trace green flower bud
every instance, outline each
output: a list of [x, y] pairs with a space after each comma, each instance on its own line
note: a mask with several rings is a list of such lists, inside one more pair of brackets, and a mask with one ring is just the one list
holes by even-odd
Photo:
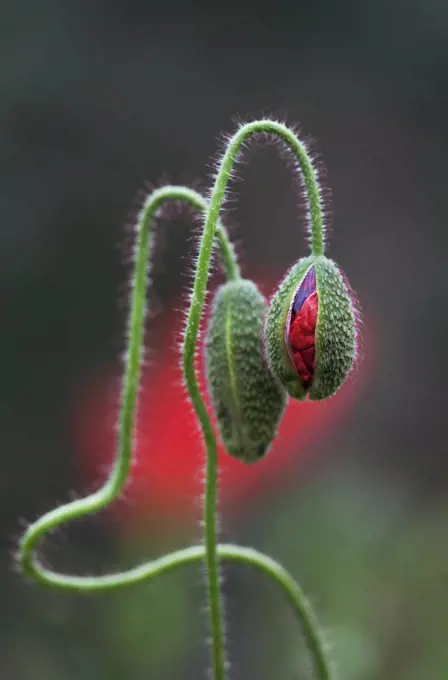
[[263, 335], [264, 351], [270, 369], [293, 398], [304, 400], [308, 394], [310, 400], [322, 400], [334, 395], [344, 382], [353, 367], [357, 354], [357, 333], [355, 309], [345, 277], [335, 263], [322, 255], [302, 258], [288, 271], [271, 301], [266, 317]]
[[229, 454], [246, 463], [256, 462], [266, 454], [274, 438], [286, 401], [286, 393], [270, 373], [261, 351], [261, 333], [264, 313], [267, 307], [266, 301], [253, 281], [239, 279], [228, 282], [219, 288], [215, 297], [206, 336], [206, 370], [209, 391], [216, 416], [221, 438]]

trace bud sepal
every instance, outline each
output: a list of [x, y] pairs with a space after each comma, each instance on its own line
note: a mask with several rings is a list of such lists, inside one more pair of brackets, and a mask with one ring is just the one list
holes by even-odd
[[287, 273], [271, 301], [264, 325], [264, 352], [271, 371], [294, 399], [304, 400], [308, 395], [311, 400], [322, 400], [334, 395], [345, 381], [355, 362], [357, 354], [357, 329], [355, 309], [347, 282], [341, 271], [333, 261], [324, 256], [311, 256], [298, 261]]
[[261, 337], [263, 318], [267, 305], [265, 298], [253, 282], [245, 279], [237, 279], [221, 286], [216, 293], [207, 330], [205, 347], [207, 383], [221, 438], [229, 454], [246, 463], [256, 462], [266, 454], [276, 434], [277, 428], [285, 406], [287, 396], [285, 391], [271, 374], [262, 354]]

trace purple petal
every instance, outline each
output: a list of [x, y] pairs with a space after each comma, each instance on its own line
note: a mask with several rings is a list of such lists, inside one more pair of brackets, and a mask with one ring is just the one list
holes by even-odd
[[313, 265], [308, 271], [302, 282], [299, 287], [295, 296], [292, 307], [292, 314], [297, 315], [303, 305], [305, 301], [316, 289], [316, 283], [315, 270]]

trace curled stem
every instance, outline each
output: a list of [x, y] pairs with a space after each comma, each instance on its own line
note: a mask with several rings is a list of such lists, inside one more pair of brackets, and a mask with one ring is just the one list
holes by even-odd
[[[166, 186], [154, 191], [146, 200], [140, 212], [137, 223], [137, 239], [135, 249], [134, 271], [132, 279], [131, 307], [129, 320], [128, 337], [119, 419], [117, 454], [110, 474], [103, 487], [86, 497], [65, 504], [47, 513], [30, 525], [20, 541], [19, 560], [24, 574], [37, 580], [42, 583], [48, 581], [55, 585], [54, 575], [39, 563], [35, 552], [41, 539], [65, 522], [84, 517], [103, 509], [118, 497], [126, 484], [132, 460], [132, 439], [134, 428], [137, 393], [141, 367], [145, 315], [146, 309], [146, 291], [149, 260], [153, 236], [153, 221], [160, 209], [168, 202], [183, 201], [202, 212], [207, 210], [207, 202], [198, 192], [182, 186]], [[218, 226], [216, 233], [227, 278], [230, 279], [239, 277], [239, 269], [233, 249], [224, 227]], [[57, 585], [68, 588], [73, 577], [62, 575]]]
[[229, 140], [218, 167], [210, 201], [209, 219], [213, 224], [217, 224], [228, 183], [240, 152], [245, 143], [254, 135], [268, 135], [280, 139], [293, 155], [297, 171], [304, 187], [304, 194], [310, 243], [312, 254], [316, 256], [323, 255], [325, 248], [324, 209], [317, 173], [305, 146], [292, 129], [280, 122], [268, 119], [262, 119], [241, 125], [236, 132]]
[[[243, 564], [258, 569], [267, 576], [273, 578], [280, 586], [290, 604], [303, 631], [307, 645], [311, 653], [316, 674], [320, 680], [334, 680], [331, 667], [326, 657], [324, 640], [314, 613], [300, 587], [280, 563], [254, 549], [231, 544], [220, 544], [216, 547], [222, 560]], [[174, 551], [152, 561], [137, 566], [126, 571], [100, 576], [66, 576], [45, 568], [36, 561], [33, 575], [42, 585], [52, 586], [68, 591], [93, 593], [113, 590], [142, 583], [158, 576], [169, 573], [178, 567], [203, 561], [205, 554], [205, 546], [195, 546]]]
[[[293, 150], [303, 175], [308, 201], [312, 250], [315, 255], [323, 253], [322, 205], [316, 176], [305, 149], [294, 133], [282, 124], [267, 119], [242, 126], [231, 139], [220, 164], [209, 203], [194, 191], [183, 187], [168, 186], [154, 191], [145, 202], [138, 219], [127, 348], [119, 418], [117, 454], [109, 477], [100, 489], [86, 497], [63, 505], [49, 512], [28, 527], [20, 542], [19, 561], [24, 574], [44, 585], [83, 592], [100, 591], [134, 584], [185, 564], [205, 559], [212, 639], [214, 680], [225, 680], [226, 673], [219, 579], [219, 557], [255, 566], [276, 580], [289, 599], [303, 628], [312, 655], [318, 680], [334, 680], [315, 617], [299, 587], [289, 574], [274, 560], [254, 550], [231, 545], [217, 545], [217, 445], [211, 421], [200, 391], [195, 372], [195, 355], [214, 242], [218, 240], [227, 279], [239, 277], [239, 269], [232, 246], [223, 227], [219, 223], [219, 217], [228, 181], [242, 145], [253, 134], [261, 132], [279, 136]], [[42, 538], [64, 523], [102, 510], [119, 496], [125, 485], [130, 471], [137, 394], [141, 368], [149, 259], [153, 240], [153, 220], [166, 201], [183, 200], [204, 213], [205, 217], [184, 339], [182, 360], [185, 384], [202, 429], [207, 453], [204, 513], [205, 536], [204, 546], [186, 548], [126, 571], [104, 576], [82, 577], [54, 572], [39, 561], [37, 549]]]
[[[195, 372], [195, 355], [209, 274], [213, 244], [227, 187], [239, 153], [245, 142], [255, 134], [268, 134], [280, 138], [292, 152], [303, 177], [311, 235], [311, 247], [313, 255], [322, 255], [324, 251], [323, 211], [321, 195], [314, 167], [303, 144], [291, 129], [279, 122], [266, 119], [243, 124], [230, 139], [217, 170], [210, 198], [199, 248], [194, 282], [183, 345], [183, 362], [184, 380], [202, 430], [207, 453], [206, 466], [206, 480], [204, 504], [204, 532], [208, 598], [212, 639], [212, 655], [214, 680], [226, 680], [224, 642], [217, 542], [217, 445], [210, 417], [201, 395]], [[322, 669], [327, 663], [321, 656], [318, 666]]]

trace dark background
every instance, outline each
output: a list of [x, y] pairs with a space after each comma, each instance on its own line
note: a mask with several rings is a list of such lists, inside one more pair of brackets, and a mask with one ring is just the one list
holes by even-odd
[[[269, 113], [299, 126], [302, 134], [323, 157], [332, 194], [330, 253], [347, 273], [364, 310], [366, 369], [355, 405], [317, 450], [311, 464], [289, 475], [289, 484], [259, 498], [224, 524], [230, 538], [262, 548], [285, 562], [311, 596], [324, 622], [343, 679], [443, 680], [447, 675], [448, 588], [446, 406], [446, 284], [444, 252], [447, 236], [448, 4], [437, 0], [254, 3], [128, 2], [89, 0], [70, 2], [4, 2], [0, 11], [1, 228], [0, 261], [1, 356], [0, 421], [2, 434], [0, 675], [7, 680], [205, 677], [207, 663], [201, 577], [192, 569], [128, 591], [88, 598], [55, 593], [25, 583], [14, 571], [13, 553], [24, 522], [86, 488], [73, 435], [73, 404], [82, 384], [103, 367], [114, 365], [118, 376], [125, 318], [128, 211], [146, 179], [157, 186], [167, 180], [208, 186], [221, 132], [232, 132], [236, 121]], [[247, 268], [274, 282], [305, 250], [290, 169], [271, 145], [246, 154], [228, 217]], [[306, 668], [303, 649], [297, 650], [296, 628], [275, 588], [252, 572], [228, 567], [225, 585], [232, 678], [297, 678]], [[197, 525], [153, 538], [154, 516], [124, 530], [116, 522], [94, 520], [60, 533], [45, 551], [60, 568], [94, 572], [127, 564], [198, 535]], [[156, 259], [156, 294], [159, 307], [180, 301], [193, 244], [185, 229], [171, 228]]]

